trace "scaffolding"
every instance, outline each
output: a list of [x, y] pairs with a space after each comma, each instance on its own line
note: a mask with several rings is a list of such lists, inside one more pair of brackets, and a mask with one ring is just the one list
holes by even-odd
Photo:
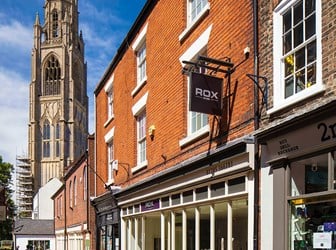
[[18, 217], [23, 218], [32, 218], [33, 202], [33, 178], [31, 168], [30, 159], [25, 156], [17, 156], [16, 159], [16, 187], [15, 192], [17, 209], [17, 213]]

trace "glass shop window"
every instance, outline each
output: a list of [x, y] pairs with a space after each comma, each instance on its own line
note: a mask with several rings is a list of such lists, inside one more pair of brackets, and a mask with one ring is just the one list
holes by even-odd
[[290, 191], [291, 196], [289, 200], [289, 231], [291, 239], [290, 244], [290, 249], [298, 250], [305, 249], [336, 249], [336, 203], [335, 180], [335, 152], [330, 152], [290, 163]]
[[334, 156], [334, 152], [330, 153], [323, 154], [291, 163], [290, 166], [290, 174], [291, 196], [298, 196], [302, 195], [309, 194], [331, 190], [335, 190], [335, 171]]

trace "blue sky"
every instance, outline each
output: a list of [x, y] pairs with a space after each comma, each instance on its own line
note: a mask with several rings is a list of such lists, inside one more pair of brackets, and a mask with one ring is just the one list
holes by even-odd
[[[29, 86], [31, 79], [31, 53], [33, 42], [33, 26], [37, 12], [39, 14], [41, 23], [44, 23], [44, 16], [43, 7], [45, 0], [1, 0], [0, 11], [0, 129], [0, 154], [5, 162], [15, 164], [16, 155], [27, 155], [28, 112]], [[145, 0], [79, 0], [79, 27], [82, 31], [85, 44], [85, 53], [88, 70], [87, 76], [89, 105], [89, 129], [91, 134], [94, 130], [94, 89], [104, 73], [118, 48], [146, 2]]]

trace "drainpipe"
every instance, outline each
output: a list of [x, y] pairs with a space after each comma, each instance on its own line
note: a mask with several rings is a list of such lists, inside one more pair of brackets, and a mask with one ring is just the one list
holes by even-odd
[[66, 197], [67, 199], [67, 193], [66, 182], [65, 180], [64, 195], [64, 250], [67, 250], [67, 206], [66, 201], [67, 201]]
[[[259, 228], [259, 170], [260, 168], [259, 145], [257, 140], [255, 140], [255, 155], [254, 178], [254, 225], [253, 235], [254, 245], [254, 250], [258, 250], [259, 240], [259, 236], [258, 232]], [[258, 0], [252, 0], [253, 8], [253, 24], [254, 60], [254, 75], [259, 76], [259, 53], [258, 32], [259, 34], [258, 25]], [[258, 89], [259, 79], [257, 76], [256, 81], [258, 81], [254, 85], [254, 128], [256, 131], [259, 127], [259, 91]]]

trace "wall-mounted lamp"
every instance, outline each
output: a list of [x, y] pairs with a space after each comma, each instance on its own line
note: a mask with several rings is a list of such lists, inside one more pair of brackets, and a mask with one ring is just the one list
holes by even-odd
[[155, 125], [151, 125], [148, 129], [148, 134], [150, 137], [152, 141], [154, 138], [155, 130], [155, 128], [156, 130]]

